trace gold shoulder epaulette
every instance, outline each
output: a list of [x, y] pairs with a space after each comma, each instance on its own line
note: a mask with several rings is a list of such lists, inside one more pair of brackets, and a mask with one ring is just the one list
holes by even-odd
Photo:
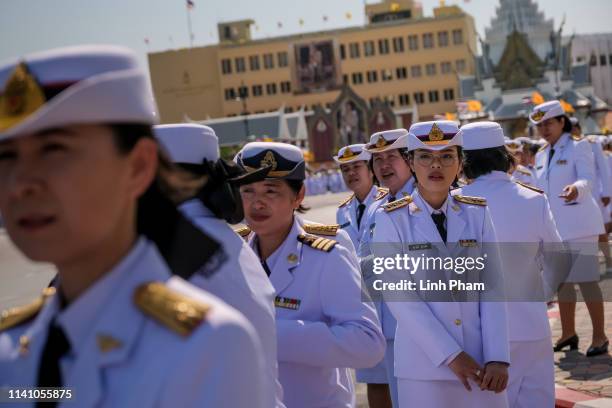
[[383, 207], [385, 212], [390, 212], [408, 205], [412, 202], [412, 199], [410, 195], [408, 195], [402, 198], [386, 204]]
[[541, 151], [545, 150], [548, 146], [548, 143], [545, 143], [545, 144], [541, 146], [538, 150], [538, 152]]
[[149, 282], [139, 286], [134, 293], [134, 302], [143, 313], [151, 317], [158, 322], [183, 336], [188, 336], [204, 321], [209, 310], [210, 306], [192, 299], [167, 287], [163, 282]]
[[300, 234], [297, 240], [315, 249], [327, 252], [331, 251], [337, 243], [337, 241], [331, 239], [325, 238], [310, 234]]
[[533, 186], [526, 183], [520, 182], [522, 181], [515, 180], [515, 184], [516, 183], [526, 188], [541, 194], [545, 193], [544, 192], [544, 191], [538, 188]]
[[455, 200], [462, 203], [482, 206], [486, 206], [487, 204], [486, 199], [481, 197], [467, 196], [457, 194], [453, 196], [454, 200]]
[[530, 172], [519, 168], [516, 168], [516, 170], [514, 170], [522, 174], [530, 176], [533, 175]]
[[303, 224], [303, 228], [307, 233], [312, 234], [330, 236], [336, 236], [338, 230], [340, 226], [339, 224], [332, 224], [328, 225], [320, 224]]
[[55, 294], [55, 288], [49, 287], [44, 289], [42, 295], [27, 305], [11, 308], [4, 311], [0, 314], [0, 332], [27, 322], [36, 316], [42, 308], [47, 298]]
[[244, 226], [234, 229], [235, 232], [243, 238], [246, 238], [251, 232], [252, 231], [250, 227], [248, 226]]
[[375, 196], [374, 200], [377, 201], [385, 197], [389, 194], [389, 190], [385, 188], [379, 187], [378, 186], [378, 191], [376, 196]]
[[339, 208], [343, 207], [350, 203], [353, 198], [356, 195], [352, 194], [344, 201], [339, 205]]
[[577, 141], [579, 141], [583, 139], [583, 136], [571, 135], [572, 140]]

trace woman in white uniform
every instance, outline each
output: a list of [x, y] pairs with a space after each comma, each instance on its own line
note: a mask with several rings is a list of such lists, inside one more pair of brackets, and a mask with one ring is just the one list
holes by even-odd
[[509, 327], [510, 359], [508, 394], [509, 406], [514, 408], [545, 407], [551, 408], [555, 406], [554, 363], [546, 302], [550, 284], [545, 281], [540, 267], [557, 272], [567, 258], [560, 256], [561, 241], [546, 197], [540, 189], [513, 180], [507, 172], [512, 160], [504, 146], [503, 130], [499, 124], [492, 122], [478, 122], [463, 126], [461, 130], [465, 159], [463, 170], [470, 183], [461, 189], [461, 194], [484, 197], [487, 202], [500, 245], [506, 290]]
[[285, 404], [288, 408], [305, 407], [353, 407], [355, 399], [353, 385], [347, 382], [347, 368], [371, 367], [378, 363], [384, 355], [385, 343], [377, 317], [366, 293], [362, 293], [360, 276], [355, 255], [334, 240], [305, 232], [295, 212], [300, 209], [304, 194], [304, 159], [300, 149], [289, 144], [256, 142], [245, 145], [235, 160], [249, 172], [266, 167], [271, 168], [266, 180], [240, 186], [247, 225], [254, 231], [248, 238], [249, 244], [258, 255], [275, 289], [275, 298], [278, 344], [279, 378], [283, 387]]
[[[507, 407], [506, 392], [509, 357], [506, 309], [499, 289], [503, 290], [503, 279], [495, 231], [484, 199], [450, 194], [449, 189], [461, 170], [461, 136], [455, 123], [448, 121], [413, 123], [408, 136], [409, 163], [418, 185], [412, 195], [385, 205], [377, 214], [374, 235], [374, 256], [386, 261], [397, 256], [450, 260], [472, 258], [474, 262], [483, 262], [484, 269], [468, 271], [445, 266], [415, 266], [409, 269], [399, 263], [380, 273], [381, 279], [387, 283], [400, 284], [399, 289], [389, 288], [382, 293], [397, 322], [395, 345], [395, 373], [398, 379], [399, 403], [401, 408], [422, 407]], [[486, 294], [464, 287], [439, 286], [439, 290], [429, 290], [427, 284], [432, 281], [448, 285], [459, 279], [487, 285]], [[413, 282], [411, 290], [405, 282]]]
[[155, 121], [155, 109], [146, 74], [138, 66], [136, 56], [127, 49], [109, 46], [83, 46], [46, 51], [0, 67], [0, 207], [10, 239], [29, 260], [53, 263], [59, 274], [53, 285], [31, 304], [3, 312], [0, 316], [0, 388], [49, 387], [71, 390], [75, 405], [86, 407], [185, 407], [220, 406], [269, 408], [263, 401], [261, 347], [252, 327], [241, 315], [220, 300], [177, 276], [210, 266], [222, 247], [182, 217], [168, 193], [179, 196], [193, 189], [177, 179], [172, 165], [161, 156], [151, 126]]
[[608, 348], [608, 340], [605, 333], [603, 297], [599, 287], [598, 236], [604, 232], [603, 220], [593, 194], [595, 183], [595, 170], [594, 159], [589, 142], [569, 134], [572, 126], [559, 101], [550, 101], [537, 106], [530, 115], [530, 119], [537, 127], [539, 133], [547, 142], [536, 155], [536, 177], [538, 185], [548, 196], [552, 212], [561, 238], [570, 244], [572, 250], [578, 255], [571, 271], [559, 291], [559, 303], [562, 327], [562, 333], [555, 346], [555, 351], [560, 351], [566, 347], [577, 350], [579, 340], [575, 330], [575, 318], [576, 296], [573, 284], [578, 283], [586, 303], [593, 325], [592, 343], [587, 352], [587, 357], [606, 353]]

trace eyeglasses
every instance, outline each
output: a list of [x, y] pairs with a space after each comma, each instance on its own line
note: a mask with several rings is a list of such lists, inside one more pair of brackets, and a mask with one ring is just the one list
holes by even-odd
[[434, 160], [439, 160], [442, 166], [449, 167], [453, 165], [457, 162], [458, 158], [457, 154], [449, 153], [444, 153], [440, 155], [436, 155], [429, 153], [416, 153], [415, 156], [415, 160], [417, 164], [424, 166], [429, 166], [433, 164]]

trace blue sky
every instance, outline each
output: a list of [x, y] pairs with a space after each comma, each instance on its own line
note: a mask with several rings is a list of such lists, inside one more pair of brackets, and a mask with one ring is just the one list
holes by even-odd
[[[186, 47], [189, 43], [185, 0], [0, 0], [0, 61], [30, 52], [60, 46], [87, 43], [114, 43], [127, 46], [137, 51], [144, 65], [147, 52]], [[363, 24], [364, 19], [363, 0], [193, 0], [195, 7], [191, 12], [195, 46], [217, 42], [216, 23], [222, 21], [250, 18], [255, 19], [258, 29], [253, 29], [254, 38], [261, 38]], [[612, 14], [612, 0], [536, 0], [548, 19], [553, 18], [557, 28], [565, 13], [566, 17], [565, 33], [590, 33], [611, 31], [609, 18]], [[478, 31], [483, 35], [500, 0], [447, 0], [446, 4], [458, 4], [474, 16]], [[431, 15], [433, 7], [439, 4], [439, 0], [421, 0], [425, 15]], [[346, 18], [346, 13], [353, 14], [350, 20]], [[282, 22], [283, 27], [278, 29], [277, 22]], [[299, 23], [300, 18], [305, 21], [302, 27]], [[149, 38], [149, 45], [145, 44], [144, 38]], [[328, 17], [327, 21], [322, 20], [324, 15]]]

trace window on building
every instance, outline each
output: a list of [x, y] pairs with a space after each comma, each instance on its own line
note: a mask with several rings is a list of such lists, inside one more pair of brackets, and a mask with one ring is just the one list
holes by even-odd
[[393, 40], [393, 49], [395, 53], [400, 53], [404, 52], [404, 44], [403, 37], [394, 37]]
[[452, 31], [453, 40], [453, 44], [455, 45], [459, 45], [463, 44], [463, 33], [461, 29], [456, 29]]
[[340, 46], [340, 56], [341, 60], [345, 60], [346, 58], [346, 51], [345, 46], [346, 45], [342, 44]]
[[461, 59], [456, 61], [456, 68], [457, 72], [461, 73], [465, 71], [466, 67], [466, 63], [464, 59]]
[[405, 67], [400, 67], [396, 68], [396, 78], [399, 79], [406, 79], [407, 77], [407, 68]]
[[408, 36], [408, 48], [411, 50], [418, 50], [419, 48], [419, 37], [416, 35], [412, 35]]
[[420, 77], [422, 74], [421, 66], [419, 65], [413, 65], [415, 66], [411, 66], [411, 77]]
[[431, 76], [433, 76], [437, 74], [436, 64], [432, 63], [428, 64], [426, 64], [426, 75]]
[[442, 62], [441, 65], [441, 73], [444, 74], [448, 74], [452, 72], [452, 66], [451, 62]]
[[609, 54], [608, 58], [610, 66], [611, 64], [612, 66], [612, 54]]
[[375, 54], [374, 42], [372, 41], [365, 41], [364, 44], [364, 56], [368, 57], [369, 56], [374, 56]]
[[269, 53], [263, 55], [264, 64], [264, 68], [267, 69], [273, 69], [274, 67], [274, 61], [273, 54]]
[[379, 50], [379, 54], [383, 55], [388, 54], [389, 54], [389, 43], [388, 39], [379, 39], [378, 42]]
[[590, 66], [596, 66], [597, 64], [597, 60], [596, 55], [592, 54], [594, 55], [591, 55], [590, 62]]
[[360, 56], [360, 48], [359, 43], [350, 43], [349, 46], [349, 54], [351, 59], [359, 58]]
[[382, 81], [390, 81], [393, 79], [392, 70], [390, 69], [382, 69], [381, 72]]
[[398, 97], [400, 106], [406, 106], [410, 104], [410, 98], [409, 94], [405, 93], [404, 94], [400, 94]]
[[394, 95], [387, 95], [384, 100], [389, 106], [394, 107], [395, 105], [395, 99]]
[[221, 60], [222, 72], [224, 74], [231, 74], [232, 72], [232, 67], [231, 60], [229, 59], [223, 59]]
[[357, 72], [352, 74], [352, 81], [354, 85], [362, 84], [363, 82], [363, 76], [361, 72]]
[[348, 84], [349, 81], [348, 76], [347, 74], [343, 74], [343, 82], [344, 84]]
[[372, 107], [378, 102], [379, 98], [375, 97], [371, 97], [370, 99], [369, 97], [369, 103], [370, 107]]
[[606, 66], [607, 64], [607, 60], [606, 55], [602, 54], [601, 56], [600, 54], [600, 65], [602, 66]]
[[423, 92], [415, 92], [413, 95], [414, 101], [418, 104], [423, 104], [425, 100]]
[[258, 97], [263, 95], [263, 89], [262, 85], [253, 85], [252, 88], [252, 92], [254, 97]]
[[268, 83], [266, 86], [266, 91], [268, 95], [275, 95], [277, 92], [277, 88], [276, 83]]
[[253, 55], [249, 57], [249, 62], [250, 70], [252, 71], [256, 71], [260, 69], [260, 63], [259, 56], [257, 55]]
[[378, 77], [377, 72], [376, 70], [370, 70], [372, 71], [367, 71], [366, 75], [368, 84], [369, 83], [373, 83], [378, 81]]
[[277, 53], [278, 66], [281, 67], [287, 67], [288, 65], [288, 53], [284, 51]]
[[290, 81], [284, 81], [282, 82], [281, 83], [281, 93], [290, 93], [291, 91], [291, 85]]
[[434, 41], [433, 34], [431, 33], [426, 33], [422, 35], [423, 47], [425, 49], [429, 49], [434, 47]]
[[430, 103], [434, 103], [439, 102], [439, 93], [437, 90], [433, 90], [428, 92], [429, 100]]
[[285, 110], [286, 113], [292, 113], [294, 111], [293, 107], [286, 107]]
[[245, 99], [243, 98], [248, 98], [249, 94], [249, 90], [247, 86], [240, 86], [238, 89], [238, 94], [240, 98]]
[[224, 90], [225, 96], [225, 100], [229, 101], [231, 100], [235, 100], [236, 98], [236, 92], [234, 88], [227, 88]]
[[441, 47], [447, 47], [449, 44], [449, 38], [448, 31], [440, 31], [442, 32], [438, 32], [438, 46]]
[[235, 64], [236, 72], [245, 72], [246, 70], [245, 61], [244, 57], [239, 57], [235, 58]]
[[446, 89], [445, 88], [443, 92], [444, 96], [444, 100], [447, 101], [452, 101], [455, 99], [454, 96], [454, 89], [450, 88]]

